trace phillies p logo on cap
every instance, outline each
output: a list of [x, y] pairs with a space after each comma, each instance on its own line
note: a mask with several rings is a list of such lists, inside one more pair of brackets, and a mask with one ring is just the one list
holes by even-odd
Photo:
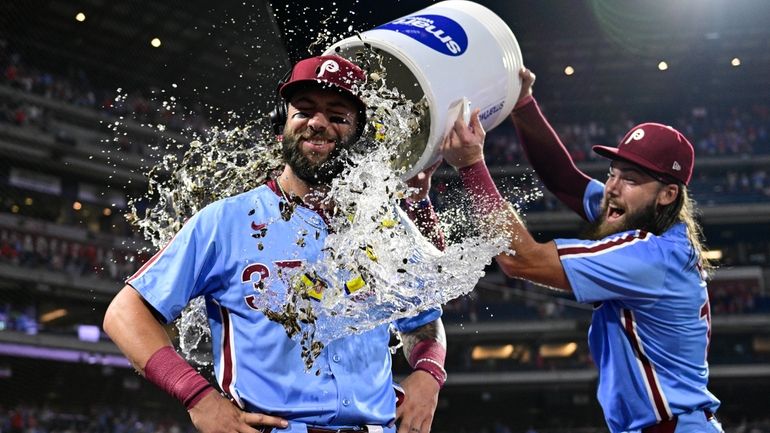
[[357, 87], [366, 82], [366, 76], [363, 70], [356, 65], [344, 58], [336, 55], [310, 57], [300, 61], [293, 67], [289, 79], [279, 86], [279, 94], [285, 99], [289, 99], [294, 90], [304, 85], [313, 84], [336, 88], [353, 96], [360, 105], [364, 105], [356, 93]]
[[644, 136], [644, 129], [640, 128], [635, 130], [630, 134], [628, 138], [624, 143], [624, 144], [628, 144], [630, 140], [640, 140], [645, 137]]
[[665, 181], [678, 182], [687, 185], [691, 179], [694, 162], [694, 150], [692, 145], [683, 134], [672, 127], [656, 123], [644, 123], [634, 127], [624, 137], [617, 148], [602, 146], [593, 146], [593, 150], [598, 154], [610, 159], [628, 161], [663, 177]]
[[319, 70], [317, 77], [323, 77], [324, 73], [328, 71], [332, 73], [340, 71], [339, 64], [334, 60], [330, 59], [325, 61], [324, 61]]

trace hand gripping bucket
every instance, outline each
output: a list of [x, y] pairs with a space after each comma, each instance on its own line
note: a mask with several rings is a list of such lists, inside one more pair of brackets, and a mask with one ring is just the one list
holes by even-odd
[[447, 0], [433, 5], [360, 34], [340, 41], [330, 47], [325, 54], [335, 53], [354, 60], [356, 52], [363, 51], [366, 43], [381, 53], [387, 73], [388, 87], [395, 87], [415, 103], [425, 95], [430, 112], [421, 121], [422, 131], [407, 142], [399, 146], [396, 168], [405, 168], [404, 179], [408, 179], [438, 160], [442, 140], [461, 110], [480, 108], [480, 120], [485, 130], [489, 131], [508, 117], [519, 95], [521, 84], [518, 72], [523, 64], [520, 49], [513, 33], [503, 20], [484, 6], [465, 0]]

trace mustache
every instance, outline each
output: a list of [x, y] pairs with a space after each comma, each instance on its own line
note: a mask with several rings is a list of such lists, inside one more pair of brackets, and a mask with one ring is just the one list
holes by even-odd
[[308, 129], [296, 134], [297, 139], [303, 140], [320, 139], [334, 141], [335, 143], [340, 141], [339, 139], [333, 137], [325, 131], [316, 131]]

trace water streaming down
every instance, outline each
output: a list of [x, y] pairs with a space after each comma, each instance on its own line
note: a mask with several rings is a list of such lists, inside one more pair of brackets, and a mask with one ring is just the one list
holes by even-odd
[[[451, 245], [443, 252], [437, 250], [419, 231], [396, 203], [407, 191], [387, 162], [393, 156], [387, 147], [379, 147], [372, 152], [353, 159], [355, 163], [333, 182], [329, 196], [334, 200], [338, 210], [329, 223], [333, 230], [325, 240], [323, 260], [282, 272], [289, 289], [284, 296], [261, 296], [255, 303], [283, 323], [290, 335], [302, 344], [308, 368], [320, 348], [331, 340], [356, 332], [362, 332], [403, 317], [410, 317], [430, 307], [435, 307], [471, 291], [493, 256], [503, 250], [507, 244], [502, 236], [496, 241], [479, 237], [469, 237]], [[295, 316], [299, 326], [291, 322]]]

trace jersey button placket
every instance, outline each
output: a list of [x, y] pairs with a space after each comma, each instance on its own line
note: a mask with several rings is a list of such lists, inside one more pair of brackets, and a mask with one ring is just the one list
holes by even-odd
[[339, 394], [338, 395], [338, 401], [339, 407], [337, 417], [344, 419], [350, 418], [351, 414], [350, 410], [354, 407], [353, 404], [352, 394], [353, 387], [349, 380], [350, 375], [346, 369], [343, 357], [338, 351], [335, 342], [331, 342], [327, 347], [329, 351], [329, 367], [334, 375], [335, 380]]

